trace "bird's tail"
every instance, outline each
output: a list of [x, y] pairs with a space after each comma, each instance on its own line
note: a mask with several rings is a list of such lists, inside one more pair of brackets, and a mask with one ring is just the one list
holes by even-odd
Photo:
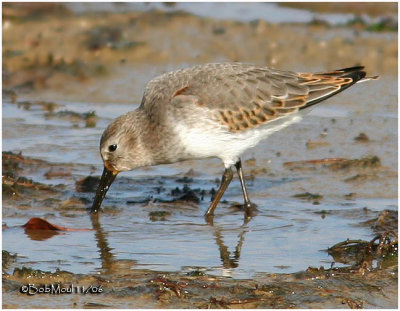
[[[309, 99], [306, 104], [299, 109], [304, 109], [314, 105], [346, 89], [356, 83], [379, 79], [379, 76], [367, 77], [363, 66], [355, 66], [336, 70], [330, 72], [316, 73], [308, 73], [300, 74], [305, 80], [304, 84], [312, 85], [312, 89], [310, 90]], [[329, 90], [329, 87], [334, 87], [334, 90]]]
[[345, 78], [352, 78], [354, 83], [365, 82], [363, 81], [375, 80], [379, 79], [379, 76], [366, 77], [366, 73], [364, 70], [364, 66], [353, 66], [355, 67], [350, 67], [336, 70], [329, 72], [319, 73], [315, 73], [315, 75], [326, 76], [338, 77]]

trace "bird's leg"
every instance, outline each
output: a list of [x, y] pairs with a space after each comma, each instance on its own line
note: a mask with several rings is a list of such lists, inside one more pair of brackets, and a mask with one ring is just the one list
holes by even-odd
[[241, 161], [240, 158], [235, 164], [240, 181], [243, 193], [244, 199], [245, 215], [245, 219], [247, 219], [248, 220], [252, 215], [253, 217], [253, 210], [255, 209], [255, 205], [253, 205], [250, 201], [246, 187], [245, 183], [244, 178]]
[[214, 215], [214, 211], [221, 198], [231, 181], [233, 177], [233, 175], [231, 167], [227, 168], [226, 168], [223, 174], [221, 184], [214, 198], [205, 215], [206, 219], [211, 220], [212, 216]]

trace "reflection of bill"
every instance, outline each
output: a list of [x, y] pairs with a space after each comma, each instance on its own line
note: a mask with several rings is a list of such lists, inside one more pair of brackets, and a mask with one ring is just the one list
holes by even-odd
[[90, 285], [88, 286], [76, 286], [72, 284], [67, 287], [63, 287], [59, 284], [45, 284], [41, 285], [29, 284], [21, 286], [20, 291], [21, 293], [29, 295], [44, 294], [56, 295], [63, 294], [99, 294], [103, 292], [103, 289], [101, 285], [97, 286]]

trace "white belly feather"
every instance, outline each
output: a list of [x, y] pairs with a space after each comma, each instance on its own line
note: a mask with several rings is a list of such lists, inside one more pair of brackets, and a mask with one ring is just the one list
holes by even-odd
[[242, 153], [246, 150], [256, 145], [262, 140], [266, 138], [271, 134], [286, 127], [291, 124], [298, 122], [302, 119], [302, 113], [297, 113], [269, 122], [266, 124], [256, 128], [237, 133], [228, 132], [224, 127], [213, 122], [196, 122], [197, 126], [191, 123], [189, 127], [186, 123], [180, 123], [176, 124], [176, 131], [184, 146], [186, 146], [186, 152], [194, 158], [200, 158], [217, 157], [222, 160], [226, 168], [236, 163]]

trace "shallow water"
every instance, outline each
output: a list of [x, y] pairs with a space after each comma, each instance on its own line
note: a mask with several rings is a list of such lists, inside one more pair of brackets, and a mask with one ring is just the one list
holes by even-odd
[[[141, 169], [121, 174], [111, 188], [104, 203], [107, 212], [100, 215], [99, 223], [93, 223], [85, 211], [48, 210], [45, 206], [17, 211], [7, 208], [12, 203], [3, 201], [3, 221], [9, 228], [3, 232], [3, 249], [19, 255], [17, 265], [50, 271], [58, 269], [79, 273], [109, 272], [117, 266], [126, 265], [131, 269], [144, 269], [187, 272], [199, 270], [212, 274], [238, 278], [250, 278], [263, 273], [296, 272], [312, 266], [329, 268], [334, 260], [323, 250], [347, 238], [369, 240], [375, 235], [369, 228], [357, 224], [374, 217], [383, 209], [397, 209], [397, 200], [392, 196], [381, 196], [373, 184], [361, 185], [369, 195], [361, 195], [351, 200], [343, 198], [343, 194], [353, 192], [354, 185], [342, 182], [332, 185], [326, 172], [306, 173], [285, 171], [281, 164], [286, 161], [337, 156], [362, 156], [371, 151], [381, 157], [384, 164], [390, 166], [396, 163], [390, 142], [398, 136], [395, 132], [384, 140], [363, 145], [349, 142], [340, 146], [340, 152], [332, 152], [347, 134], [343, 132], [343, 126], [351, 117], [355, 134], [365, 126], [365, 115], [359, 115], [357, 106], [328, 105], [314, 111], [301, 123], [269, 139], [272, 149], [265, 143], [248, 152], [244, 159], [256, 158], [256, 164], [244, 164], [245, 173], [252, 169], [268, 168], [268, 173], [254, 173], [253, 179], [247, 182], [251, 197], [258, 206], [259, 212], [248, 224], [243, 225], [243, 212], [230, 208], [231, 202], [242, 202], [240, 183], [235, 178], [224, 197], [227, 201], [217, 208], [213, 227], [205, 223], [203, 215], [210, 201], [209, 191], [217, 186], [216, 178], [220, 177], [222, 166], [218, 159], [187, 162]], [[112, 118], [132, 109], [133, 105], [121, 104], [106, 105], [98, 104], [56, 102], [60, 106], [56, 111], [68, 110], [80, 113], [95, 110], [99, 118], [95, 128], [86, 128], [83, 122], [44, 117], [46, 112], [36, 105], [32, 105], [29, 110], [4, 100], [3, 105], [3, 150], [17, 152], [54, 163], [73, 163], [71, 179], [46, 179], [41, 172], [27, 176], [37, 181], [49, 184], [65, 183], [68, 197], [76, 195], [74, 181], [91, 174], [98, 175], [101, 171], [101, 161], [98, 151], [99, 139], [103, 130]], [[149, 197], [171, 199], [170, 192], [177, 187], [182, 188], [186, 182], [180, 179], [191, 169], [195, 171], [186, 183], [192, 189], [205, 189], [204, 199], [199, 204], [149, 203], [128, 203], [142, 201]], [[66, 232], [43, 238], [26, 234], [20, 226], [32, 217], [43, 217], [52, 223], [71, 228], [97, 228], [94, 232]], [[305, 131], [305, 138], [313, 137], [313, 128], [317, 127], [320, 131], [328, 124], [332, 140], [330, 148], [304, 149], [304, 145], [296, 141], [296, 132], [299, 128]], [[397, 116], [390, 108], [385, 111], [374, 108], [375, 103], [370, 102], [368, 119], [375, 124], [380, 124], [373, 135], [387, 134], [397, 121]], [[317, 193], [326, 190], [325, 197], [316, 205], [309, 201], [292, 198], [293, 194], [307, 191]], [[166, 218], [150, 218], [150, 212], [167, 211]], [[355, 90], [347, 94], [348, 98], [363, 97]], [[91, 201], [93, 194], [82, 193], [78, 195]], [[270, 156], [278, 151], [283, 154], [279, 158]], [[338, 120], [332, 126], [331, 118]], [[298, 148], [303, 149], [302, 154], [298, 154]], [[390, 183], [389, 190], [396, 186]], [[282, 137], [291, 138], [287, 142]]]
[[[329, 267], [333, 261], [324, 251], [336, 241], [341, 241], [354, 236], [367, 240], [373, 237], [368, 228], [354, 228], [354, 221], [366, 220], [372, 213], [366, 213], [365, 217], [343, 218], [343, 213], [349, 210], [362, 209], [366, 202], [354, 202], [350, 206], [324, 205], [324, 210], [331, 214], [323, 218], [314, 205], [280, 200], [271, 200], [268, 207], [259, 207], [260, 214], [247, 225], [241, 226], [242, 212], [230, 213], [219, 211], [214, 228], [204, 224], [203, 209], [191, 208], [181, 211], [169, 220], [152, 222], [148, 218], [148, 208], [127, 208], [118, 215], [108, 216], [102, 215], [101, 220], [102, 229], [107, 235], [107, 239], [114, 262], [127, 260], [132, 261], [132, 268], [143, 268], [166, 271], [189, 271], [193, 269], [201, 269], [211, 274], [229, 276], [237, 278], [249, 278], [260, 272], [295, 272], [305, 269], [309, 266], [320, 266]], [[21, 258], [19, 264], [47, 271], [54, 271], [58, 268], [76, 273], [88, 273], [103, 269], [96, 242], [95, 232], [69, 232], [56, 235], [43, 241], [32, 240], [21, 228], [11, 228], [3, 233], [3, 248], [13, 253], [18, 253]], [[81, 215], [74, 218], [50, 218], [49, 221], [76, 228], [91, 228], [88, 216]], [[395, 200], [388, 200], [378, 206], [372, 202], [375, 207], [374, 212], [395, 206]], [[4, 219], [8, 226], [20, 225], [27, 220], [22, 217]], [[220, 258], [223, 247], [228, 247], [229, 257]], [[238, 243], [242, 243], [240, 257], [234, 254]]]
[[[148, 215], [150, 208], [128, 207], [116, 215], [102, 215], [100, 221], [103, 234], [105, 233], [111, 259], [99, 258], [99, 254], [105, 250], [98, 247], [98, 232], [69, 232], [57, 234], [44, 240], [38, 240], [16, 227], [5, 230], [3, 234], [3, 248], [20, 256], [17, 264], [47, 271], [59, 269], [77, 273], [107, 272], [114, 265], [125, 261], [130, 262], [131, 269], [150, 269], [158, 271], [184, 271], [200, 270], [213, 275], [220, 275], [238, 278], [250, 278], [260, 273], [298, 272], [312, 266], [329, 268], [334, 260], [324, 251], [336, 242], [355, 237], [366, 240], [372, 239], [373, 235], [368, 228], [355, 227], [353, 223], [369, 219], [378, 211], [396, 206], [396, 200], [354, 202], [350, 205], [324, 204], [325, 217], [320, 213], [321, 209], [311, 204], [280, 200], [269, 200], [267, 206], [259, 206], [259, 215], [246, 225], [242, 226], [242, 212], [230, 212], [223, 208], [219, 209], [214, 227], [206, 225], [203, 218], [204, 208], [184, 208], [165, 221], [150, 221]], [[47, 217], [50, 222], [73, 228], [91, 228], [90, 218], [81, 214], [76, 217]], [[27, 214], [16, 217], [8, 217], [2, 218], [10, 227], [20, 225], [27, 221]], [[366, 205], [375, 207], [370, 211], [360, 216], [362, 209]], [[357, 216], [342, 217], [348, 211]], [[241, 251], [234, 253], [241, 246]]]

